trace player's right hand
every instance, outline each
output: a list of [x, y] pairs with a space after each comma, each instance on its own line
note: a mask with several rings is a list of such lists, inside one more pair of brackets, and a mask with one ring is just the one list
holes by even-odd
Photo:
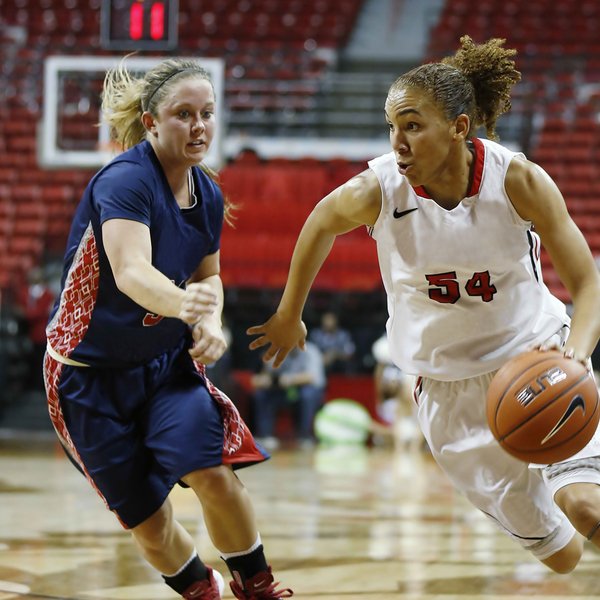
[[246, 332], [249, 335], [258, 335], [259, 337], [255, 339], [249, 344], [249, 349], [254, 350], [268, 345], [268, 347], [262, 358], [265, 363], [273, 360], [273, 367], [278, 368], [293, 348], [298, 347], [304, 350], [307, 331], [305, 324], [301, 320], [286, 318], [277, 311], [269, 320], [262, 324], [248, 328]]
[[186, 286], [180, 308], [179, 314], [179, 318], [190, 325], [194, 325], [205, 315], [213, 314], [218, 305], [218, 300], [216, 295], [211, 286], [205, 283], [191, 283]]

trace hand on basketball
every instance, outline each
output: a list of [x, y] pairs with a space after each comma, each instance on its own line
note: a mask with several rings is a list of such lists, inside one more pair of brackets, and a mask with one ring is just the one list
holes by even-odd
[[557, 351], [562, 352], [565, 357], [568, 358], [573, 359], [581, 363], [589, 370], [591, 369], [589, 358], [590, 357], [583, 354], [577, 352], [575, 348], [571, 347], [561, 347], [558, 343], [554, 342], [543, 344], [533, 348], [543, 352], [546, 351]]
[[291, 350], [296, 347], [304, 349], [307, 331], [304, 323], [300, 320], [287, 318], [276, 312], [266, 323], [248, 328], [246, 334], [260, 336], [249, 344], [249, 349], [254, 350], [265, 346], [269, 346], [263, 356], [263, 362], [270, 362], [273, 358], [273, 367], [278, 368]]
[[189, 351], [192, 358], [197, 362], [204, 364], [210, 364], [216, 362], [224, 353], [227, 347], [227, 343], [221, 326], [216, 318], [212, 316], [205, 316], [196, 323], [192, 330], [192, 334], [195, 344]]
[[209, 284], [203, 283], [189, 283], [184, 291], [184, 296], [180, 307], [179, 318], [190, 325], [197, 323], [203, 316], [213, 314], [218, 304], [216, 295]]

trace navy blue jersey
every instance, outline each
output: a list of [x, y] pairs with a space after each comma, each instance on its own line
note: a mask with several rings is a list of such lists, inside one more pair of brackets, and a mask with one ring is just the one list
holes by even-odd
[[175, 318], [164, 318], [152, 314], [118, 290], [102, 241], [102, 223], [113, 218], [128, 219], [146, 224], [150, 230], [153, 266], [182, 288], [204, 258], [219, 250], [223, 216], [223, 198], [219, 187], [197, 166], [192, 171], [197, 201], [189, 208], [179, 208], [151, 145], [144, 141], [117, 157], [97, 173], [87, 186], [76, 212], [67, 243], [62, 280], [62, 290], [51, 314], [47, 332], [48, 341], [54, 350], [66, 357], [92, 366], [122, 367], [141, 364], [175, 346], [184, 336], [189, 335], [187, 325]]

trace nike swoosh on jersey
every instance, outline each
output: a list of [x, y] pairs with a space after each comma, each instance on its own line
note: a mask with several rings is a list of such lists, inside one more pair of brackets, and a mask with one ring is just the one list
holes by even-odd
[[583, 397], [580, 395], [576, 395], [571, 401], [565, 412], [552, 429], [541, 442], [541, 446], [545, 443], [555, 435], [566, 423], [575, 411], [580, 407], [585, 416], [585, 403]]
[[396, 207], [393, 212], [394, 219], [398, 219], [414, 211], [418, 210], [418, 206], [414, 208], [406, 209], [407, 210], [399, 211]]

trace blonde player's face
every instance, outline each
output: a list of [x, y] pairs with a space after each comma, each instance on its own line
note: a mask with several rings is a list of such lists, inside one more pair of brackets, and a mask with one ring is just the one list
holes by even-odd
[[445, 173], [447, 168], [453, 130], [453, 123], [449, 121], [435, 103], [419, 90], [411, 89], [400, 89], [391, 92], [386, 101], [385, 108], [386, 118], [389, 128], [390, 141], [395, 154], [399, 172], [407, 178], [412, 186], [425, 186], [435, 181]]
[[213, 88], [209, 81], [196, 77], [189, 77], [172, 86], [168, 94], [158, 108], [158, 113], [155, 123], [155, 147], [162, 160], [166, 159], [171, 164], [175, 163], [187, 166], [195, 165], [204, 159], [214, 136], [215, 128], [215, 101]]

